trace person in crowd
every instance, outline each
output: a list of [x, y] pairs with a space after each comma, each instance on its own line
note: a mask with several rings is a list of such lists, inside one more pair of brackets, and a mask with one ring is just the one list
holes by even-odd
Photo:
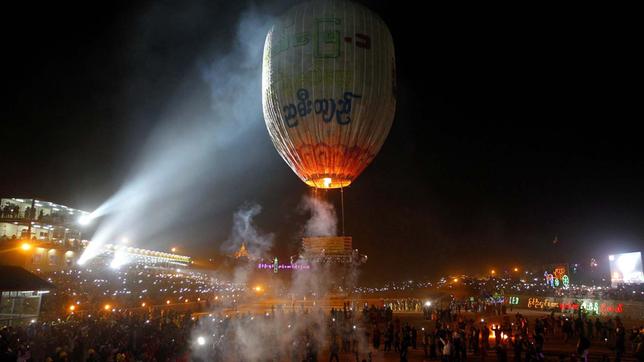
[[415, 350], [417, 347], [417, 339], [418, 337], [417, 330], [413, 325], [411, 328], [411, 335], [410, 333], [411, 339], [411, 347]]
[[626, 349], [625, 346], [625, 332], [623, 326], [618, 320], [616, 330], [614, 331], [615, 337], [615, 362], [621, 362], [622, 357]]
[[576, 353], [581, 362], [588, 362], [588, 354], [591, 343], [589, 339], [582, 333], [579, 337], [579, 340], [578, 340]]
[[430, 351], [430, 356], [429, 356], [431, 360], [436, 360], [437, 358], [437, 349], [438, 331], [435, 329], [434, 331], [430, 332], [429, 337], [429, 342], [430, 346], [429, 353]]
[[443, 344], [441, 356], [442, 355], [441, 361], [444, 362], [452, 362], [453, 360], [452, 356], [453, 352], [453, 346], [452, 339], [450, 335], [447, 335], [444, 340], [442, 336], [440, 338], [442, 346]]
[[379, 350], [380, 343], [381, 337], [381, 333], [379, 328], [377, 324], [374, 324], [372, 339], [373, 347], [375, 351]]
[[514, 338], [512, 342], [514, 354], [514, 362], [521, 362], [521, 360], [524, 348], [524, 342], [520, 334], [515, 334]]
[[384, 342], [384, 351], [386, 352], [391, 351], [391, 349], [393, 341], [393, 326], [391, 322], [388, 322], [388, 325], [385, 333]]
[[334, 361], [339, 362], [339, 345], [337, 341], [337, 337], [333, 336], [332, 335], [330, 350], [330, 357], [329, 362]]
[[594, 338], [594, 332], [593, 323], [591, 318], [586, 318], [586, 331], [588, 339], [593, 340]]

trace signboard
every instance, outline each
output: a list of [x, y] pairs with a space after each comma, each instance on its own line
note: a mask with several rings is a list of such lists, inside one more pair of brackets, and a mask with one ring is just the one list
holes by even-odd
[[632, 252], [630, 253], [625, 253], [613, 255], [609, 255], [609, 260], [611, 279], [611, 286], [616, 287], [621, 284], [644, 284], [644, 277], [642, 263], [641, 252]]
[[558, 310], [562, 312], [575, 312], [580, 310], [583, 312], [604, 316], [611, 315], [618, 315], [624, 313], [624, 304], [607, 301], [593, 300], [589, 299], [577, 301], [560, 299], [548, 298], [530, 297], [527, 306], [530, 309], [546, 310], [547, 311]]
[[306, 270], [311, 269], [311, 266], [307, 264], [280, 264], [275, 262], [271, 264], [265, 263], [261, 263], [257, 264], [257, 269], [261, 269], [270, 270], [276, 273], [280, 270]]

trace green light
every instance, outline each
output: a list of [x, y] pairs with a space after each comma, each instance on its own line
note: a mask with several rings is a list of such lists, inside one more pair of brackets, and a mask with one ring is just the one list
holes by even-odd
[[563, 286], [564, 288], [568, 288], [569, 286], [569, 277], [567, 275], [563, 275], [562, 280]]

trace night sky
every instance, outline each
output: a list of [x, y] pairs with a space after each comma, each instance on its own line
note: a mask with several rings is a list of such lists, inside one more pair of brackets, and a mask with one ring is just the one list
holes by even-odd
[[[634, 79], [637, 48], [629, 39], [629, 29], [606, 14], [586, 15], [574, 10], [540, 11], [519, 8], [508, 18], [507, 9], [423, 8], [397, 1], [363, 2], [383, 18], [393, 34], [397, 60], [398, 102], [393, 128], [378, 157], [345, 193], [347, 234], [354, 236], [354, 246], [370, 256], [362, 276], [364, 282], [416, 278], [455, 272], [481, 272], [494, 268], [605, 257], [608, 253], [642, 250], [644, 231], [644, 177], [642, 173], [640, 83]], [[3, 104], [0, 194], [4, 197], [34, 197], [92, 211], [119, 189], [140, 164], [135, 161], [162, 120], [192, 107], [196, 113], [211, 107], [211, 88], [203, 78], [203, 68], [230, 49], [240, 15], [251, 6], [244, 1], [192, 1], [70, 5], [58, 2], [19, 8], [3, 20], [5, 73]], [[255, 202], [264, 207], [256, 222], [261, 231], [275, 233], [274, 254], [284, 258], [294, 253], [306, 216], [296, 209], [308, 190], [273, 149], [260, 111], [247, 134], [219, 151], [217, 166], [200, 164], [193, 167], [213, 167], [220, 176], [207, 185], [190, 191], [203, 195], [189, 212], [168, 226], [175, 241], [190, 254], [215, 255], [230, 234], [233, 214], [244, 203]], [[277, 16], [296, 2], [270, 2], [253, 6], [256, 12]], [[328, 192], [327, 199], [338, 202], [338, 193]], [[169, 197], [165, 205], [172, 209], [174, 201]]]

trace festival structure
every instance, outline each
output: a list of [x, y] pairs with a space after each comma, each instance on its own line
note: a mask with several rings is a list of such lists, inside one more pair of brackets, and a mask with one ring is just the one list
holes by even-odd
[[302, 239], [302, 250], [301, 257], [305, 260], [326, 263], [361, 264], [367, 262], [367, 255], [359, 254], [358, 249], [353, 249], [352, 241], [352, 237], [348, 236], [335, 236], [331, 237], [307, 237]]
[[343, 189], [351, 185], [376, 156], [385, 141], [393, 122], [396, 104], [396, 79], [394, 47], [392, 37], [384, 21], [368, 8], [350, 1], [335, 1], [315, 0], [294, 6], [278, 19], [267, 35], [264, 47], [262, 89], [263, 112], [268, 132], [278, 153], [304, 183], [315, 189], [340, 189], [342, 212], [342, 236], [312, 237], [303, 239], [301, 254], [295, 257], [310, 262], [337, 263], [349, 265], [364, 263], [367, 258], [352, 247], [352, 238], [344, 234], [344, 204]]

